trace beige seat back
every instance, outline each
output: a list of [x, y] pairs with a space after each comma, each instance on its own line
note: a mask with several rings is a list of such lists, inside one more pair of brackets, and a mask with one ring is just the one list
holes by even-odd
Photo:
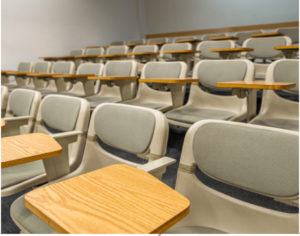
[[70, 52], [70, 56], [84, 55], [82, 54], [84, 54], [84, 50], [82, 49], [74, 49], [76, 50], [71, 50]]
[[278, 32], [282, 34], [291, 38], [292, 40], [292, 44], [299, 44], [299, 27], [289, 27], [287, 28], [281, 28], [277, 29], [277, 33]]
[[1, 85], [1, 117], [4, 117], [5, 115], [6, 109], [8, 98], [8, 88], [5, 86]]
[[192, 50], [192, 44], [190, 43], [168, 43], [163, 45], [160, 50], [160, 57], [164, 60], [168, 61], [170, 60], [174, 60], [178, 59], [178, 57], [174, 58], [172, 55], [163, 52], [165, 51], [169, 51], [184, 50]]
[[219, 37], [228, 36], [228, 34], [226, 33], [220, 33], [216, 34], [210, 34], [202, 35], [201, 40], [210, 40], [211, 37]]
[[237, 43], [240, 47], [242, 46], [244, 41], [249, 38], [251, 38], [251, 35], [254, 34], [259, 34], [264, 32], [261, 30], [256, 30], [254, 31], [243, 31], [234, 33], [234, 36], [239, 38], [236, 41], [236, 45]]
[[298, 177], [299, 155], [298, 144], [299, 134], [295, 132], [234, 122], [224, 121], [207, 120], [198, 122], [191, 127], [185, 137], [177, 178], [175, 189], [188, 198], [191, 203], [189, 215], [174, 226], [174, 230], [183, 226], [200, 226], [212, 228], [229, 233], [261, 233], [298, 233], [298, 209], [291, 206], [298, 206]]
[[[20, 72], [32, 72], [33, 66], [34, 64], [31, 62], [22, 62], [18, 64], [18, 69], [16, 69]], [[28, 77], [19, 76], [15, 76], [15, 79], [18, 86], [19, 87], [28, 85], [30, 83], [30, 79], [26, 78]]]
[[167, 43], [169, 41], [168, 38], [152, 38], [147, 40], [149, 41], [147, 42], [148, 44], [157, 43]]
[[114, 46], [108, 47], [106, 51], [106, 55], [119, 54], [127, 54], [128, 52], [128, 46], [124, 45], [119, 45], [121, 46]]
[[200, 56], [200, 59], [221, 59], [221, 56], [220, 58], [219, 53], [209, 51], [212, 49], [230, 48], [234, 48], [235, 46], [235, 42], [231, 40], [219, 40], [217, 41], [204, 41], [199, 43], [196, 48], [197, 51], [200, 51], [200, 55], [198, 54], [195, 55], [196, 58]]
[[[36, 62], [33, 67], [33, 72], [40, 73], [50, 73], [52, 64], [51, 62], [43, 61], [39, 61], [41, 62]], [[34, 78], [33, 80], [34, 88], [36, 89], [40, 89], [46, 87], [48, 83], [47, 82], [43, 80], [39, 80]]]

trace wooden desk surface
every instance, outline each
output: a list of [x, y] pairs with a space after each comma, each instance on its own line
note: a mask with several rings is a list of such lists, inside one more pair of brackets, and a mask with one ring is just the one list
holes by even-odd
[[183, 43], [190, 42], [191, 43], [200, 42], [203, 40], [191, 38], [189, 39], [178, 39], [177, 38], [176, 43]]
[[157, 233], [161, 233], [165, 231], [188, 214], [190, 204], [189, 200], [150, 174], [137, 168], [122, 164], [116, 164], [69, 179], [33, 190], [25, 195], [25, 206], [40, 218], [46, 222], [58, 232], [63, 233], [71, 233], [126, 234], [137, 233], [142, 234]]
[[113, 57], [125, 57], [128, 55], [126, 54], [109, 54], [107, 55], [103, 55], [100, 57], [106, 57], [104, 58]]
[[125, 44], [129, 47], [134, 47], [140, 45], [144, 45], [141, 43], [131, 43], [129, 44]]
[[220, 82], [216, 84], [216, 87], [229, 88], [236, 88], [255, 89], [265, 89], [278, 90], [282, 90], [292, 88], [296, 86], [296, 84], [295, 83], [277, 82], [271, 82], [273, 83], [262, 81], [254, 81], [250, 82], [242, 81], [231, 81], [229, 82]]
[[282, 34], [278, 32], [273, 32], [269, 33], [265, 33], [253, 34], [249, 35], [254, 38], [263, 37], [271, 37], [282, 36]]
[[110, 76], [112, 77], [95, 76], [92, 76], [88, 77], [88, 79], [93, 80], [112, 80], [110, 81], [117, 80], [135, 80], [139, 77], [133, 76], [122, 77], [118, 76], [114, 77]]
[[132, 52], [127, 54], [128, 56], [135, 55], [133, 56], [138, 56], [141, 55], [139, 56], [146, 55], [159, 55], [159, 52]]
[[200, 51], [194, 50], [166, 50], [168, 51], [163, 51], [163, 53], [168, 54], [188, 54], [193, 53], [191, 54], [196, 53], [200, 53]]
[[253, 51], [253, 48], [224, 48], [220, 49], [212, 49], [209, 51], [214, 52], [226, 52], [230, 53], [231, 52], [233, 53], [238, 52], [249, 51]]
[[39, 59], [49, 60], [53, 60], [66, 59], [73, 59], [76, 57], [74, 56], [53, 56], [51, 57], [39, 57]]
[[57, 74], [45, 73], [41, 73], [31, 72], [26, 74], [28, 75], [26, 76], [39, 77], [51, 77], [58, 76], [62, 77], [63, 76], [67, 76], [64, 74]]
[[78, 55], [73, 57], [77, 58], [96, 58], [104, 56], [102, 55]]
[[1, 74], [9, 75], [13, 75], [26, 76], [28, 72], [13, 71], [1, 71]]
[[295, 46], [275, 46], [274, 49], [279, 50], [299, 50], [299, 46], [297, 45], [293, 45]]
[[61, 77], [66, 78], [85, 78], [90, 77], [95, 75], [93, 74], [79, 74], [81, 75], [77, 74], [68, 74], [64, 75], [66, 74], [62, 74], [60, 75], [55, 75], [52, 77], [57, 78], [63, 78]]
[[62, 147], [50, 136], [46, 134], [40, 133], [32, 133], [28, 134], [6, 137], [1, 139], [2, 143], [1, 148], [1, 160], [2, 168], [4, 168], [16, 165], [34, 161], [56, 156], [60, 155], [62, 151]]
[[211, 40], [237, 40], [240, 38], [233, 36], [221, 36], [219, 37], [214, 37], [208, 38]]
[[1, 119], [1, 129], [2, 131], [5, 127], [5, 121], [2, 117]]
[[199, 82], [199, 79], [186, 79], [170, 78], [146, 78], [144, 79], [139, 79], [139, 82], [148, 83], [160, 83], [177, 84], [188, 83]]

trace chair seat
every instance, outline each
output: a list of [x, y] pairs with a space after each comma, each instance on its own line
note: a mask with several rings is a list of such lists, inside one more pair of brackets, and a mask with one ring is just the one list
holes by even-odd
[[252, 122], [252, 124], [254, 124], [266, 126], [278, 128], [285, 129], [289, 130], [298, 131], [299, 127], [298, 120], [288, 119], [257, 119]]
[[46, 223], [39, 218], [26, 208], [24, 204], [24, 195], [21, 196], [12, 203], [10, 210], [10, 214], [13, 220], [19, 228], [20, 228], [26, 233], [31, 233], [48, 234], [53, 233], [51, 234], [56, 234], [57, 232], [53, 229]]
[[1, 172], [2, 180], [1, 178], [2, 189], [22, 182], [40, 175], [45, 174], [45, 170], [42, 161], [33, 161], [35, 162], [31, 162], [6, 168], [2, 168], [2, 174]]
[[98, 105], [104, 103], [111, 103], [120, 101], [121, 99], [117, 97], [104, 97], [98, 96], [95, 96], [91, 97], [84, 98], [87, 99], [91, 107], [91, 108], [95, 108]]
[[145, 107], [155, 109], [160, 109], [165, 108], [171, 106], [167, 104], [155, 103], [144, 102], [134, 101], [126, 101], [122, 103], [132, 105]]
[[172, 228], [164, 233], [169, 234], [224, 234], [227, 233], [216, 229], [206, 227], [198, 226], [186, 226], [184, 227]]
[[231, 118], [235, 114], [231, 112], [223, 110], [210, 109], [198, 108], [183, 108], [181, 109], [174, 110], [167, 113], [166, 114], [167, 118], [173, 120], [186, 123], [192, 124], [198, 121], [206, 119], [212, 119], [227, 120]]

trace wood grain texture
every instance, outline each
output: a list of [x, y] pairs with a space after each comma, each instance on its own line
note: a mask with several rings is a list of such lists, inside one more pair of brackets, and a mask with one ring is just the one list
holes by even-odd
[[53, 56], [51, 57], [39, 57], [39, 59], [49, 60], [53, 60], [68, 59], [73, 59], [76, 57], [74, 56]]
[[28, 75], [26, 76], [37, 77], [48, 77], [61, 76], [65, 76], [65, 74], [57, 74], [45, 73], [41, 73], [31, 72], [26, 74]]
[[61, 233], [72, 233], [125, 234], [138, 233], [142, 234], [151, 233], [162, 233], [189, 213], [189, 208], [190, 204], [189, 200], [159, 180], [148, 173], [139, 169], [122, 164], [117, 164], [94, 171], [66, 180], [37, 189], [30, 192], [25, 195], [25, 206], [57, 231]]
[[191, 38], [189, 39], [178, 39], [177, 38], [176, 43], [186, 43], [188, 42], [193, 43], [200, 42], [203, 40]]
[[128, 55], [126, 54], [110, 54], [106, 55], [101, 56], [107, 58], [112, 57], [125, 57]]
[[137, 56], [142, 55], [140, 56], [147, 55], [159, 55], [159, 52], [133, 52], [126, 54], [129, 56], [133, 56], [131, 55]]
[[168, 51], [163, 51], [163, 53], [168, 54], [189, 54], [200, 53], [200, 51], [194, 50], [166, 50]]
[[229, 82], [221, 82], [216, 84], [216, 87], [231, 88], [236, 88], [255, 89], [265, 89], [278, 90], [282, 90], [292, 88], [296, 86], [296, 84], [294, 83], [278, 82], [274, 82], [256, 81], [247, 82], [245, 81], [231, 81]]
[[249, 35], [253, 38], [268, 37], [273, 37], [282, 36], [282, 34], [278, 32], [270, 32], [272, 33], [267, 33], [253, 34]]
[[219, 37], [211, 37], [208, 39], [213, 40], [237, 40], [240, 38], [233, 36], [221, 36]]
[[275, 46], [274, 49], [279, 50], [295, 50], [295, 51], [299, 50], [299, 46], [297, 45], [293, 45], [295, 46]]
[[2, 117], [1, 119], [1, 129], [2, 131], [5, 127], [5, 121]]
[[212, 49], [209, 51], [214, 52], [230, 52], [228, 53], [233, 52], [233, 53], [236, 52], [251, 51], [253, 51], [253, 48], [224, 48], [220, 49]]
[[88, 79], [93, 80], [112, 80], [110, 81], [117, 80], [135, 80], [139, 77], [134, 76], [128, 77], [103, 77], [95, 76], [91, 76], [89, 77], [88, 78]]
[[26, 76], [28, 72], [13, 71], [2, 71], [2, 73], [0, 74], [11, 75], [22, 76]]
[[78, 55], [73, 57], [77, 58], [96, 58], [104, 56], [102, 55]]
[[294, 21], [292, 22], [284, 22], [268, 24], [250, 25], [240, 26], [236, 26], [219, 28], [215, 28], [196, 30], [190, 31], [172, 32], [164, 33], [150, 34], [146, 35], [146, 39], [155, 38], [167, 37], [186, 36], [199, 35], [208, 34], [223, 33], [230, 32], [249, 31], [263, 29], [274, 29], [286, 27], [296, 27], [300, 26], [298, 21]]
[[170, 78], [147, 78], [143, 79], [139, 79], [139, 82], [148, 83], [161, 83], [176, 84], [191, 83], [195, 82], [199, 82], [199, 79], [186, 79]]
[[27, 134], [15, 136], [6, 137], [1, 139], [2, 144], [1, 147], [1, 160], [2, 168], [4, 168], [16, 165], [34, 161], [56, 156], [60, 155], [62, 151], [62, 147], [50, 136], [46, 134], [40, 133], [30, 133], [32, 134]]
[[82, 78], [94, 76], [94, 74], [79, 74], [81, 75], [77, 74], [70, 74], [64, 75], [66, 74], [63, 74], [59, 75], [55, 75], [52, 77], [57, 78], [63, 78], [61, 77], [66, 78]]

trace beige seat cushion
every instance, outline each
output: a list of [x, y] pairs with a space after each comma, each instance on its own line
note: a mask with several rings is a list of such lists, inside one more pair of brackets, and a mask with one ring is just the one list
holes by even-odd
[[298, 120], [288, 119], [266, 119], [262, 120], [256, 120], [251, 124], [254, 124], [266, 126], [280, 128], [289, 130], [298, 131], [299, 130], [299, 126], [298, 122], [299, 122]]

